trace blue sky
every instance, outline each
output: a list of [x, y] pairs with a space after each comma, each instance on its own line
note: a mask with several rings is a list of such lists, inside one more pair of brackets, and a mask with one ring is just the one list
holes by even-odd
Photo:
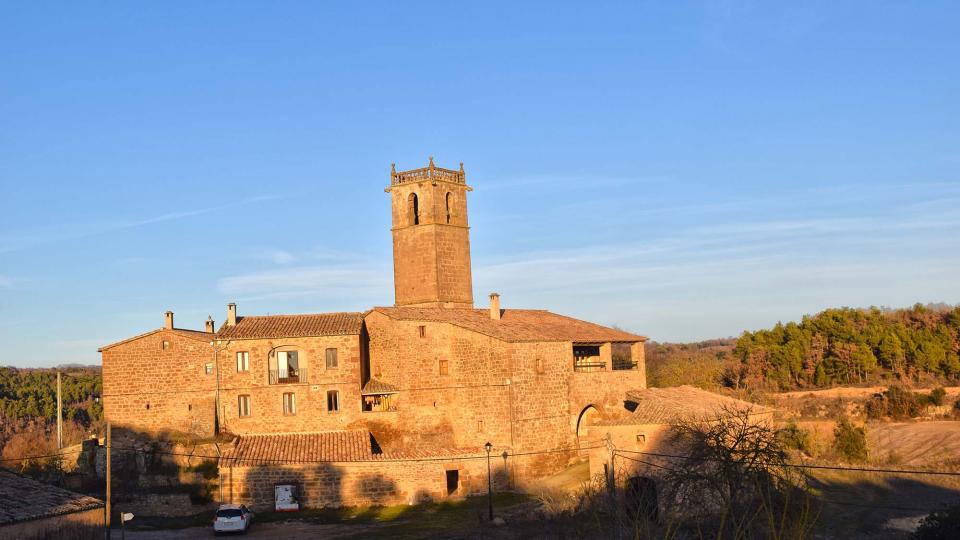
[[464, 162], [473, 191], [469, 202], [476, 300], [496, 289], [505, 307], [544, 308], [672, 341], [734, 335], [833, 306], [905, 305], [931, 301], [960, 302], [960, 32], [960, 5], [954, 2], [703, 2], [540, 4], [244, 2], [89, 4], [23, 3], [0, 6], [0, 364], [27, 366], [99, 362], [98, 346], [161, 326], [164, 310], [174, 310], [178, 327], [199, 328], [209, 313], [221, 323], [229, 301], [238, 301], [240, 315], [357, 310], [393, 303], [387, 184], [391, 161], [402, 169], [423, 166], [431, 153], [441, 167]]

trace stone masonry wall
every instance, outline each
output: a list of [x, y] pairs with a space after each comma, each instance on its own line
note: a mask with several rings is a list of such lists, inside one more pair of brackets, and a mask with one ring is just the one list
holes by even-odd
[[[467, 495], [485, 493], [487, 488], [486, 459], [463, 460], [452, 458], [440, 461], [373, 461], [369, 462], [265, 465], [253, 466], [221, 467], [225, 500], [238, 504], [246, 504], [255, 510], [268, 510], [274, 507], [274, 486], [282, 484], [299, 485], [301, 506], [306, 508], [406, 504], [463, 497]], [[492, 479], [496, 490], [510, 489], [510, 474], [502, 459], [495, 456], [491, 459]], [[458, 471], [459, 485], [453, 493], [447, 493], [447, 473], [450, 469]]]
[[[300, 338], [252, 339], [237, 340], [221, 343], [217, 361], [221, 379], [221, 405], [224, 430], [238, 434], [340, 430], [357, 422], [360, 418], [361, 403], [360, 392], [360, 348], [358, 335]], [[297, 350], [299, 367], [306, 370], [306, 382], [269, 384], [270, 356], [272, 352]], [[283, 415], [283, 393], [295, 394], [296, 415]], [[250, 417], [239, 417], [238, 398], [241, 394], [250, 396]], [[327, 411], [327, 391], [339, 391], [339, 411]], [[337, 348], [337, 368], [327, 369], [325, 355], [326, 348]], [[248, 353], [249, 371], [238, 372], [236, 354], [241, 351]]]
[[[426, 305], [470, 307], [473, 301], [472, 280], [465, 186], [446, 182], [424, 182], [396, 185], [390, 188], [393, 220], [394, 281], [396, 305]], [[409, 202], [411, 194], [416, 194], [419, 208], [419, 224], [413, 224]], [[449, 192], [451, 205], [449, 224], [447, 220], [446, 202]]]
[[[213, 364], [212, 348], [208, 341], [188, 338], [171, 331], [163, 330], [102, 350], [103, 405], [105, 417], [117, 427], [124, 427], [146, 432], [180, 432], [203, 436], [212, 435], [214, 428], [214, 416], [215, 374], [206, 372], [206, 364]], [[165, 351], [163, 341], [170, 343]]]

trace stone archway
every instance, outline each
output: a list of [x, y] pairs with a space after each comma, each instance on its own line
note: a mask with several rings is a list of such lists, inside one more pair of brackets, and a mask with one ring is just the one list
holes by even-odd
[[578, 446], [590, 440], [590, 432], [589, 427], [599, 419], [600, 415], [599, 411], [594, 405], [590, 404], [585, 407], [580, 413], [578, 417], [576, 429], [576, 434]]

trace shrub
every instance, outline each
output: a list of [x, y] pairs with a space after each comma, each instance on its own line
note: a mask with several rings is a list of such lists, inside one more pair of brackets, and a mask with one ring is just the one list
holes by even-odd
[[899, 385], [891, 385], [884, 394], [886, 402], [888, 414], [895, 419], [915, 418], [923, 412], [925, 404], [919, 395], [910, 391]]
[[841, 417], [834, 431], [834, 449], [842, 456], [848, 460], [854, 462], [861, 462], [866, 461], [868, 453], [867, 451], [866, 434], [864, 428], [855, 426], [845, 417]]
[[812, 439], [809, 431], [799, 427], [795, 419], [791, 418], [782, 429], [778, 430], [777, 437], [785, 447], [803, 452], [810, 455], [814, 454]]
[[945, 389], [942, 387], [937, 387], [932, 390], [929, 396], [929, 400], [932, 405], [937, 406], [941, 406], [944, 404], [946, 393]]
[[885, 398], [881, 393], [873, 396], [865, 403], [864, 407], [867, 418], [875, 420], [882, 419], [883, 417], [887, 416], [888, 412], [887, 402]]
[[922, 520], [912, 537], [917, 540], [945, 540], [954, 539], [960, 537], [960, 505], [955, 505], [931, 513]]

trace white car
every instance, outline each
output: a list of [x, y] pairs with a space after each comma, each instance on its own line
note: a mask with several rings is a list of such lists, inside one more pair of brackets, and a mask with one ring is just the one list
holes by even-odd
[[252, 520], [254, 515], [245, 505], [227, 504], [222, 504], [218, 509], [213, 524], [215, 534], [226, 532], [239, 532], [246, 533], [252, 524]]

